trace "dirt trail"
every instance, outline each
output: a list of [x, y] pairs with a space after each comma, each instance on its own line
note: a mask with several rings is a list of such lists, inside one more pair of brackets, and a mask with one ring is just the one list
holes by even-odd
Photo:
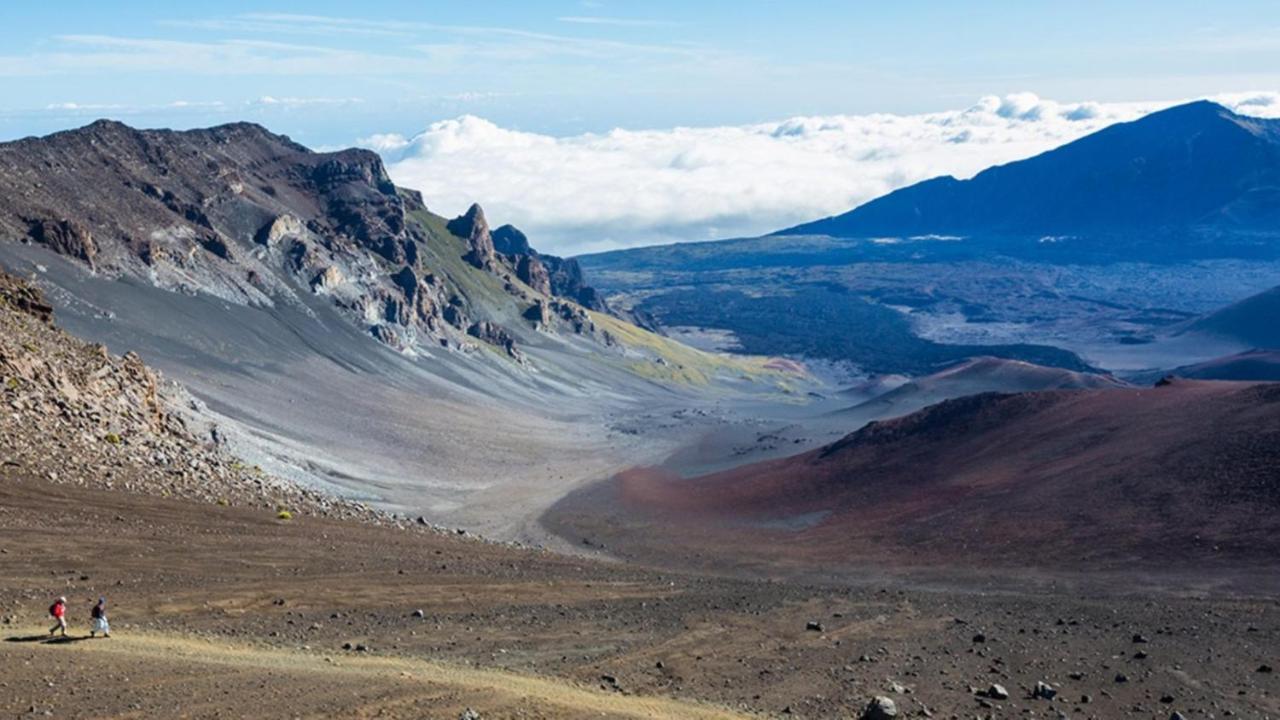
[[[183, 682], [183, 702], [192, 716], [203, 716], [200, 696], [211, 689], [222, 713], [228, 710], [228, 698], [239, 695], [255, 717], [291, 717], [322, 716], [331, 711], [325, 706], [331, 695], [355, 694], [361, 698], [355, 716], [393, 717], [430, 707], [430, 717], [452, 717], [469, 706], [487, 717], [539, 717], [678, 718], [692, 720], [728, 720], [751, 717], [724, 709], [667, 698], [624, 695], [614, 691], [588, 688], [571, 682], [412, 658], [337, 655], [321, 652], [295, 651], [154, 633], [118, 634], [109, 640], [83, 641], [76, 636], [69, 642], [34, 640], [44, 631], [31, 627], [29, 635], [13, 636], [30, 642], [10, 642], [0, 647], [1, 665], [25, 660], [48, 666], [69, 662], [77, 668], [77, 677], [99, 677], [110, 669], [129, 671], [159, 662], [173, 669], [177, 677], [206, 678], [206, 683]], [[87, 702], [59, 693], [48, 696], [57, 717], [76, 714], [104, 717], [91, 695]], [[297, 692], [299, 686], [326, 685], [327, 692]], [[279, 687], [279, 704], [271, 703], [272, 685]], [[131, 717], [139, 708], [126, 708], [118, 716]], [[37, 713], [45, 707], [36, 702]]]

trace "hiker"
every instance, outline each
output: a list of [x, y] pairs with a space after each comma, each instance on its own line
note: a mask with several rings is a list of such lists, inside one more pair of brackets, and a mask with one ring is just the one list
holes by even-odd
[[64, 596], [60, 596], [49, 609], [49, 613], [56, 621], [55, 625], [51, 627], [49, 633], [51, 637], [60, 629], [63, 636], [66, 637], [67, 626], [65, 617], [67, 600]]
[[91, 609], [91, 638], [96, 636], [96, 633], [101, 632], [103, 637], [110, 638], [110, 630], [105, 607], [105, 597], [99, 597], [97, 604]]

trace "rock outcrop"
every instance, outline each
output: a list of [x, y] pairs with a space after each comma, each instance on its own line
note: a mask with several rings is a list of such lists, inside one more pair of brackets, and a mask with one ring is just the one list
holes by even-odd
[[450, 232], [464, 239], [468, 249], [463, 258], [478, 269], [490, 270], [494, 268], [496, 258], [493, 240], [482, 208], [477, 204], [473, 204], [465, 214], [450, 221], [447, 226]]
[[530, 254], [519, 257], [516, 261], [516, 274], [519, 279], [537, 292], [544, 295], [552, 295], [553, 291], [549, 273], [538, 256]]
[[514, 339], [504, 327], [487, 320], [474, 323], [467, 330], [468, 334], [477, 339], [501, 349], [509, 356], [518, 361], [524, 362], [525, 358], [516, 346]]
[[581, 266], [576, 259], [568, 259], [543, 255], [544, 263], [547, 267], [553, 294], [571, 300], [588, 309], [608, 313], [609, 309], [601, 293], [586, 284]]
[[90, 232], [79, 222], [67, 219], [54, 220], [48, 219], [37, 219], [30, 222], [28, 234], [34, 241], [45, 245], [55, 252], [82, 260], [92, 267], [97, 251]]
[[520, 256], [533, 254], [534, 252], [526, 235], [513, 225], [505, 224], [493, 230], [491, 234], [496, 252], [509, 256]]
[[491, 232], [496, 252], [507, 257], [521, 280], [540, 293], [573, 301], [587, 309], [602, 312], [609, 311], [602, 294], [586, 284], [581, 266], [577, 260], [540, 253], [533, 249], [524, 233], [510, 225], [504, 225]]

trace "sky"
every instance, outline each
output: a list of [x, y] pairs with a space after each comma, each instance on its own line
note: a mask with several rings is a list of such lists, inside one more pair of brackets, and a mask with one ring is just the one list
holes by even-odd
[[1280, 4], [1272, 2], [996, 2], [902, 2], [590, 0], [483, 2], [97, 2], [0, 3], [0, 140], [57, 131], [109, 116], [139, 127], [193, 127], [249, 119], [319, 150], [359, 144], [382, 151], [397, 182], [423, 190], [430, 206], [449, 215], [478, 200], [494, 221], [520, 224], [542, 248], [562, 253], [757, 233], [837, 212], [905, 183], [940, 174], [968, 175], [991, 164], [1028, 156], [1102, 126], [1186, 99], [1215, 96], [1250, 114], [1275, 114], [1274, 91], [1280, 90]]

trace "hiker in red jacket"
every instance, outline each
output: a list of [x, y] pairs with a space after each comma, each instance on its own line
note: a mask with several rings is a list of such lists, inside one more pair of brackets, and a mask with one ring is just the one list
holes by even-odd
[[58, 598], [55, 602], [49, 609], [49, 613], [56, 621], [55, 625], [51, 627], [49, 632], [50, 636], [54, 635], [56, 631], [61, 630], [61, 634], [66, 637], [67, 626], [65, 618], [67, 601], [65, 596]]

